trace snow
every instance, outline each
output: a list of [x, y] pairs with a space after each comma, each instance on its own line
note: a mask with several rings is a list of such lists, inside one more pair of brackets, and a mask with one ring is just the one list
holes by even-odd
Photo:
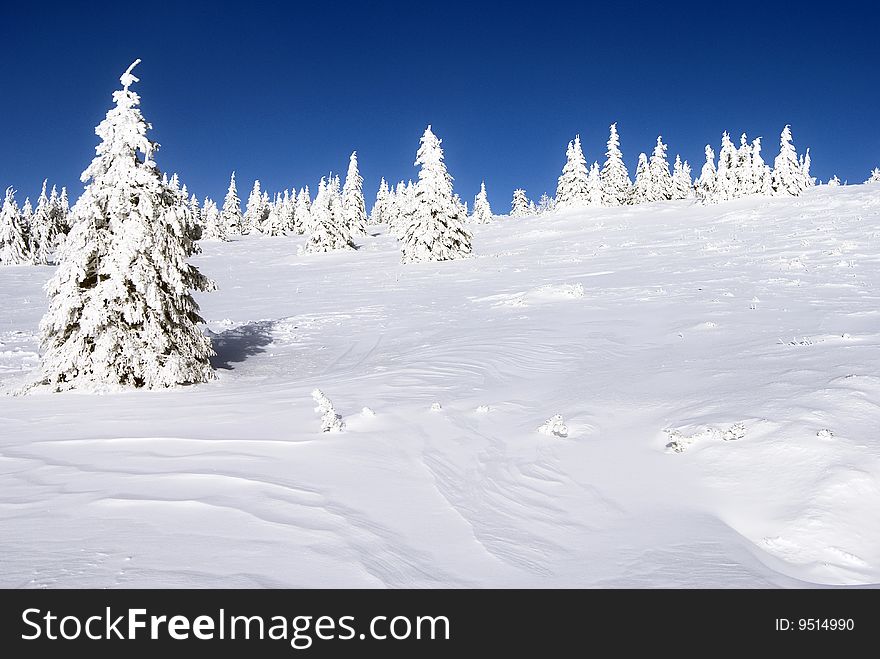
[[[811, 188], [798, 198], [752, 197], [709, 206], [680, 201], [615, 208], [582, 208], [475, 226], [471, 258], [401, 265], [397, 243], [382, 226], [373, 227], [357, 251], [297, 255], [303, 236], [234, 236], [231, 242], [206, 242], [193, 263], [219, 284], [217, 292], [197, 294], [216, 349], [217, 381], [175, 389], [91, 395], [72, 392], [0, 398], [0, 585], [7, 587], [262, 587], [615, 586], [737, 587], [880, 584], [880, 190], [876, 184]], [[0, 268], [0, 388], [9, 393], [33, 378], [38, 323], [47, 306], [41, 287], [55, 270], [47, 266], [7, 266]], [[344, 432], [323, 433], [312, 390], [320, 388], [345, 420]], [[536, 430], [558, 414], [568, 437]]]

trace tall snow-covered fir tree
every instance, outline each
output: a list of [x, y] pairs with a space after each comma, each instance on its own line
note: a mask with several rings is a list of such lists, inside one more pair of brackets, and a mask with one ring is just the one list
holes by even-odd
[[784, 195], [797, 196], [806, 188], [805, 177], [795, 149], [792, 143], [792, 135], [790, 126], [786, 124], [780, 136], [780, 151], [774, 161], [772, 177], [772, 186], [774, 194], [784, 196]]
[[69, 211], [66, 189], [62, 187], [62, 195], [59, 196], [56, 186], [53, 184], [49, 198], [49, 207], [50, 219], [52, 226], [52, 232], [55, 237], [54, 246], [58, 247], [70, 228]]
[[574, 141], [569, 143], [566, 152], [566, 162], [558, 181], [556, 196], [556, 202], [559, 207], [581, 204], [587, 204], [589, 200], [589, 191], [588, 170], [578, 134]]
[[610, 135], [607, 143], [606, 160], [602, 168], [600, 176], [602, 189], [602, 205], [609, 206], [618, 206], [628, 204], [630, 200], [632, 184], [619, 147], [619, 138], [615, 123], [610, 126]]
[[646, 154], [642, 151], [639, 155], [634, 182], [631, 191], [630, 203], [635, 204], [645, 203], [652, 200], [652, 184], [648, 161]]
[[673, 193], [673, 187], [672, 180], [667, 159], [667, 146], [662, 141], [662, 137], [658, 136], [654, 150], [650, 158], [648, 167], [650, 180], [650, 186], [649, 201], [659, 201], [672, 199]]
[[261, 232], [266, 235], [271, 236], [277, 236], [284, 235], [284, 220], [281, 196], [277, 192], [274, 201], [269, 204], [269, 212], [261, 227]]
[[691, 169], [687, 161], [682, 162], [679, 155], [676, 155], [673, 168], [672, 180], [673, 186], [673, 199], [686, 199], [691, 196], [692, 190]]
[[772, 194], [772, 171], [766, 164], [761, 155], [761, 137], [756, 137], [752, 143], [752, 157], [751, 168], [752, 180], [751, 189], [755, 194], [768, 195]]
[[588, 189], [589, 197], [588, 204], [591, 206], [601, 206], [603, 198], [600, 169], [598, 162], [594, 162], [590, 168], [588, 175]]
[[370, 213], [370, 224], [384, 224], [388, 222], [389, 201], [389, 190], [386, 180], [382, 176], [376, 196], [375, 202]]
[[471, 234], [465, 226], [460, 207], [453, 198], [453, 180], [445, 166], [441, 142], [432, 131], [430, 124], [422, 136], [414, 165], [420, 167], [418, 183], [402, 219], [404, 227], [401, 238], [402, 263], [451, 260], [468, 256], [471, 251]]
[[352, 234], [363, 236], [367, 234], [366, 226], [367, 220], [365, 201], [363, 193], [363, 179], [359, 173], [358, 167], [357, 152], [353, 151], [350, 157], [350, 161], [342, 191], [342, 202], [344, 218], [349, 225]]
[[527, 216], [531, 214], [531, 205], [524, 189], [519, 188], [514, 190], [512, 198], [510, 216], [518, 218]]
[[262, 231], [263, 225], [268, 216], [270, 210], [261, 189], [260, 181], [256, 179], [251, 192], [249, 195], [245, 212], [242, 218], [241, 231], [243, 235], [258, 231]]
[[34, 212], [30, 199], [27, 196], [20, 210], [21, 225], [24, 231], [27, 248], [30, 262], [34, 264], [34, 228], [33, 224]]
[[285, 189], [281, 198], [281, 218], [282, 232], [286, 234], [289, 233], [296, 233], [297, 227], [295, 210], [297, 194], [295, 188], [289, 191]]
[[304, 249], [307, 252], [327, 252], [337, 250], [355, 249], [348, 223], [344, 217], [338, 178], [330, 174], [327, 180], [321, 179], [316, 197], [311, 207], [309, 233]]
[[15, 192], [12, 187], [7, 187], [5, 197], [0, 213], [0, 265], [15, 265], [28, 264], [32, 262], [27, 240], [27, 231], [23, 223], [23, 218], [15, 199]]
[[308, 232], [311, 224], [311, 207], [312, 203], [308, 186], [303, 186], [297, 196], [294, 208], [295, 220], [295, 234], [300, 235]]
[[555, 209], [555, 199], [551, 197], [546, 192], [541, 195], [536, 209], [536, 214], [541, 215], [551, 212]]
[[754, 184], [755, 177], [753, 171], [753, 153], [752, 148], [748, 141], [746, 133], [742, 133], [740, 139], [740, 146], [737, 150], [736, 161], [736, 172], [735, 172], [737, 184], [736, 188], [737, 192], [736, 196], [741, 197], [755, 193]]
[[738, 159], [737, 149], [731, 141], [729, 133], [725, 131], [722, 136], [721, 148], [718, 155], [718, 162], [716, 174], [716, 182], [715, 195], [716, 201], [725, 201], [737, 198], [739, 194], [739, 178], [737, 169]]
[[46, 192], [47, 181], [44, 180], [32, 221], [31, 234], [31, 250], [33, 262], [39, 265], [46, 265], [50, 263], [58, 233], [58, 229], [53, 216], [53, 210]]
[[480, 192], [475, 196], [471, 218], [473, 222], [480, 224], [488, 223], [492, 221], [493, 217], [490, 205], [488, 199], [484, 180], [481, 184]]
[[716, 203], [717, 199], [716, 188], [717, 184], [715, 160], [714, 152], [710, 145], [706, 145], [705, 150], [706, 159], [695, 185], [696, 196], [704, 203]]
[[815, 180], [810, 173], [811, 163], [810, 148], [808, 147], [804, 156], [801, 162], [801, 172], [802, 170], [804, 188], [815, 186]]
[[235, 180], [235, 172], [233, 171], [231, 177], [227, 193], [225, 197], [221, 213], [221, 221], [225, 228], [226, 235], [234, 235], [243, 233], [242, 229], [243, 219], [240, 200], [238, 196]]
[[120, 78], [122, 89], [113, 93], [114, 106], [95, 130], [100, 139], [95, 158], [81, 177], [86, 186], [75, 208], [76, 222], [59, 252], [59, 268], [45, 286], [50, 298], [49, 308], [40, 324], [42, 354], [39, 375], [32, 387], [43, 386], [55, 391], [84, 388], [156, 388], [208, 381], [215, 376], [208, 359], [214, 354], [209, 340], [196, 325], [203, 321], [190, 291], [213, 289], [213, 283], [185, 260], [199, 249], [192, 239], [190, 209], [177, 192], [164, 185], [153, 157], [158, 146], [146, 136], [150, 127], [138, 109], [140, 98], [129, 87], [138, 80], [131, 72], [140, 60], [135, 61]]
[[203, 212], [203, 226], [201, 240], [214, 240], [227, 241], [227, 227], [215, 202], [212, 199], [205, 197], [202, 208]]

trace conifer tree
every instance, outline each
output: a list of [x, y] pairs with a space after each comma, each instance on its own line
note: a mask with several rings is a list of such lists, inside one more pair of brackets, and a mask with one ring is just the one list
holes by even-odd
[[262, 192], [260, 182], [257, 178], [254, 183], [251, 193], [249, 195], [245, 212], [242, 218], [241, 229], [241, 233], [244, 235], [261, 230], [264, 222], [268, 216], [269, 211]]
[[12, 187], [7, 187], [5, 197], [0, 213], [0, 265], [18, 265], [31, 263], [32, 261], [26, 237], [27, 233], [23, 224], [23, 217], [14, 197], [15, 193]]
[[358, 167], [357, 152], [352, 151], [344, 185], [342, 189], [342, 203], [345, 220], [349, 225], [352, 234], [363, 236], [367, 234], [366, 225], [367, 219], [363, 189], [363, 179], [359, 173]]
[[233, 171], [230, 179], [230, 183], [224, 201], [221, 213], [221, 222], [225, 228], [225, 233], [229, 235], [243, 234], [243, 219], [240, 200], [238, 196], [235, 180], [235, 172]]
[[603, 197], [602, 190], [600, 168], [597, 162], [594, 162], [589, 171], [588, 178], [588, 191], [589, 197], [588, 204], [591, 206], [601, 206]]
[[638, 160], [634, 183], [632, 188], [631, 203], [636, 204], [646, 203], [652, 199], [652, 184], [647, 157], [645, 153], [640, 153]]
[[555, 199], [551, 197], [545, 192], [541, 195], [536, 211], [537, 215], [542, 215], [551, 212], [555, 209]]
[[528, 216], [530, 213], [530, 203], [526, 195], [526, 191], [519, 188], [515, 190], [514, 189], [511, 206], [510, 217], [514, 217], [516, 218]]
[[289, 191], [285, 189], [281, 201], [282, 232], [286, 234], [289, 233], [295, 234], [297, 231], [296, 212], [295, 207], [296, 206], [297, 194], [295, 188]]
[[44, 180], [32, 221], [31, 240], [31, 249], [33, 262], [39, 265], [46, 265], [50, 263], [58, 233], [58, 229], [53, 216], [53, 209], [46, 191], [47, 180]]
[[269, 204], [269, 211], [261, 228], [261, 232], [269, 236], [279, 236], [284, 234], [284, 222], [282, 203], [280, 196], [276, 193], [274, 202]]
[[880, 168], [874, 168], [871, 172], [868, 178], [864, 183], [880, 183]]
[[424, 261], [442, 261], [465, 257], [471, 253], [471, 233], [465, 228], [460, 206], [453, 199], [452, 178], [447, 171], [444, 161], [441, 141], [434, 135], [429, 124], [422, 136], [415, 163], [420, 168], [418, 183], [404, 213], [403, 221], [405, 225], [401, 239], [402, 263]]
[[801, 169], [803, 177], [803, 181], [804, 189], [811, 187], [815, 185], [815, 180], [810, 173], [811, 161], [810, 152], [810, 148], [808, 147], [801, 163]]
[[737, 151], [736, 162], [736, 185], [735, 196], [740, 197], [756, 193], [755, 184], [755, 174], [753, 171], [753, 151], [747, 140], [747, 133], [742, 133], [740, 140], [740, 146]]
[[213, 289], [213, 283], [185, 260], [199, 251], [190, 231], [191, 209], [164, 184], [153, 158], [158, 145], [147, 138], [148, 125], [138, 108], [140, 97], [129, 88], [138, 80], [132, 73], [136, 60], [121, 77], [122, 89], [113, 94], [114, 105], [95, 131], [101, 140], [96, 156], [81, 177], [86, 187], [75, 208], [76, 221], [59, 254], [59, 267], [46, 286], [51, 305], [40, 324], [43, 351], [37, 384], [55, 391], [97, 387], [132, 387], [155, 388], [207, 381], [215, 376], [208, 359], [213, 355], [209, 339], [196, 327], [202, 320], [190, 291]]
[[295, 222], [295, 234], [300, 235], [308, 232], [311, 225], [311, 200], [308, 186], [303, 186], [298, 194], [294, 208]]
[[224, 241], [228, 240], [226, 231], [227, 227], [215, 202], [212, 199], [205, 197], [202, 208], [204, 218], [202, 236], [202, 240], [217, 240]]
[[557, 205], [562, 207], [580, 204], [587, 204], [589, 200], [589, 190], [588, 171], [578, 134], [574, 141], [569, 143], [566, 154], [566, 163], [558, 180], [556, 197]]
[[805, 179], [802, 167], [792, 142], [792, 135], [790, 125], [785, 125], [780, 137], [780, 151], [775, 159], [772, 177], [772, 186], [774, 194], [784, 196], [784, 195], [797, 196], [805, 189]]
[[752, 161], [751, 165], [752, 181], [751, 189], [757, 194], [766, 195], [772, 194], [772, 171], [766, 164], [761, 155], [761, 137], [756, 137], [752, 143]]
[[667, 146], [662, 142], [662, 138], [658, 136], [655, 148], [650, 158], [648, 167], [650, 178], [650, 186], [649, 201], [658, 201], [671, 199], [673, 194], [672, 178], [670, 174], [667, 158]]
[[306, 252], [327, 252], [336, 250], [355, 249], [355, 245], [352, 239], [348, 223], [345, 219], [343, 212], [338, 177], [334, 177], [331, 173], [326, 180], [322, 178], [319, 185], [318, 192], [311, 208], [311, 220], [309, 228], [309, 234], [305, 247]]
[[716, 186], [715, 195], [716, 201], [727, 201], [737, 197], [739, 183], [737, 169], [738, 156], [736, 148], [730, 139], [729, 133], [725, 131], [722, 136], [722, 142], [719, 154], [716, 176]]
[[828, 180], [827, 185], [833, 187], [837, 187], [841, 185], [841, 182], [837, 175], [834, 175]]
[[491, 222], [493, 217], [490, 205], [487, 196], [484, 180], [481, 184], [480, 192], [474, 197], [473, 211], [471, 217], [472, 221], [479, 224], [483, 224]]
[[676, 155], [673, 170], [672, 181], [673, 179], [673, 199], [688, 199], [691, 195], [692, 189], [691, 170], [687, 161], [682, 162], [679, 155]]
[[387, 183], [382, 176], [376, 196], [376, 199], [370, 214], [370, 224], [384, 224], [388, 222], [389, 210], [389, 191]]
[[619, 147], [619, 138], [615, 123], [610, 126], [610, 135], [607, 143], [606, 160], [602, 168], [600, 176], [602, 191], [602, 206], [618, 206], [627, 204], [630, 200], [632, 184]]
[[695, 185], [697, 197], [704, 203], [716, 203], [717, 199], [716, 188], [717, 188], [716, 169], [714, 161], [715, 155], [710, 145], [706, 145], [705, 150], [706, 160], [702, 168], [701, 173]]
[[20, 210], [21, 225], [24, 232], [25, 241], [30, 263], [34, 263], [35, 255], [34, 230], [33, 222], [34, 212], [30, 199], [27, 196]]

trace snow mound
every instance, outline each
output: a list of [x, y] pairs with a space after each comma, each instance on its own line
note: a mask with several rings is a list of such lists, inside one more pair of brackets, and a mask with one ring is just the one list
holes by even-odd
[[556, 414], [548, 419], [548, 420], [537, 429], [542, 434], [564, 438], [568, 437], [568, 428], [560, 414]]

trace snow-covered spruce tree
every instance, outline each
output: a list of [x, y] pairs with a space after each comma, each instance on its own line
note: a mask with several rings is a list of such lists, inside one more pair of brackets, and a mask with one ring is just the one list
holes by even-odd
[[525, 189], [516, 189], [513, 193], [511, 206], [510, 217], [524, 217], [531, 214], [530, 207], [530, 202], [527, 197]]
[[0, 213], [0, 265], [15, 265], [28, 264], [32, 262], [27, 241], [27, 233], [23, 224], [23, 218], [14, 197], [15, 193], [12, 187], [7, 187], [5, 197]]
[[370, 213], [370, 224], [385, 224], [388, 220], [389, 194], [388, 186], [386, 180], [382, 176], [376, 196], [375, 202]]
[[673, 199], [686, 199], [691, 196], [693, 185], [691, 178], [691, 169], [687, 161], [682, 162], [679, 155], [676, 155], [673, 168], [672, 183], [673, 181]]
[[278, 236], [283, 234], [283, 230], [282, 226], [283, 222], [279, 196], [276, 194], [274, 201], [268, 204], [268, 213], [260, 228], [261, 233], [270, 236]]
[[705, 150], [706, 159], [701, 171], [701, 173], [695, 184], [695, 192], [698, 199], [705, 203], [717, 203], [717, 184], [716, 169], [714, 161], [715, 156], [713, 150], [710, 145], [706, 145]]
[[20, 215], [21, 225], [24, 232], [25, 242], [27, 246], [30, 264], [34, 262], [35, 251], [33, 217], [34, 219], [34, 211], [29, 197], [26, 197], [24, 202], [20, 210]]
[[203, 229], [201, 239], [206, 240], [217, 240], [224, 241], [228, 240], [227, 235], [227, 228], [220, 211], [215, 203], [212, 199], [205, 197], [203, 204]]
[[588, 178], [588, 189], [589, 197], [588, 204], [591, 206], [601, 206], [603, 196], [602, 192], [600, 168], [597, 162], [594, 162], [589, 171]]
[[241, 231], [243, 235], [262, 230], [263, 224], [268, 217], [269, 211], [261, 189], [260, 181], [256, 179], [251, 192], [249, 195], [244, 215], [242, 216]]
[[490, 205], [487, 196], [484, 180], [481, 184], [480, 192], [474, 197], [473, 211], [471, 217], [472, 221], [479, 224], [483, 224], [491, 222], [493, 217]]
[[407, 227], [406, 223], [412, 207], [414, 194], [412, 182], [406, 183], [400, 181], [396, 186], [392, 196], [392, 202], [389, 211], [389, 227], [390, 233], [399, 239], [402, 237]]
[[231, 177], [227, 193], [225, 197], [221, 213], [221, 221], [225, 228], [227, 235], [236, 235], [242, 233], [243, 218], [241, 208], [241, 203], [237, 193], [235, 178], [235, 172], [233, 171]]
[[68, 218], [69, 208], [67, 208], [66, 190], [64, 190], [64, 201], [62, 206], [62, 200], [58, 193], [56, 186], [53, 184], [49, 198], [49, 207], [50, 221], [53, 227], [52, 232], [55, 236], [54, 243], [54, 247], [59, 246], [69, 229], [69, 222]]
[[741, 133], [740, 146], [737, 151], [736, 164], [737, 197], [745, 196], [758, 193], [754, 186], [755, 177], [753, 170], [753, 153], [751, 145], [748, 142], [746, 133]]
[[556, 196], [557, 206], [562, 207], [580, 204], [587, 204], [589, 200], [589, 192], [588, 171], [578, 134], [573, 142], [569, 142], [566, 153], [566, 163], [558, 180]]
[[296, 233], [297, 227], [295, 210], [297, 194], [294, 187], [291, 191], [285, 190], [281, 199], [281, 214], [282, 232], [286, 234], [289, 233]]
[[344, 218], [349, 225], [350, 230], [353, 235], [365, 236], [367, 232], [366, 227], [367, 219], [365, 201], [363, 194], [363, 179], [359, 173], [358, 167], [357, 152], [353, 151], [351, 155], [345, 181], [342, 190], [342, 202]]
[[461, 208], [453, 198], [452, 178], [447, 171], [444, 161], [441, 141], [434, 135], [429, 124], [421, 138], [415, 164], [420, 167], [418, 181], [403, 218], [405, 226], [401, 239], [402, 262], [407, 263], [423, 261], [443, 261], [465, 257], [471, 253], [471, 234], [464, 224], [465, 217], [461, 216]]
[[201, 207], [194, 192], [189, 198], [188, 202], [191, 213], [192, 223], [197, 226], [198, 234], [197, 239], [201, 237], [204, 224], [204, 219]]
[[868, 178], [865, 182], [866, 184], [871, 183], [880, 183], [880, 168], [874, 168], [871, 172]]
[[211, 290], [214, 284], [185, 260], [199, 250], [188, 230], [191, 209], [163, 181], [152, 157], [159, 146], [147, 138], [148, 125], [138, 108], [140, 97], [129, 88], [138, 80], [132, 73], [136, 60], [121, 77], [122, 89], [112, 94], [115, 104], [95, 130], [101, 142], [96, 149], [97, 155], [81, 177], [86, 187], [75, 207], [76, 222], [59, 252], [59, 268], [45, 287], [50, 297], [49, 309], [39, 325], [43, 350], [38, 380], [29, 388], [44, 386], [56, 391], [80, 388], [127, 387], [155, 388], [208, 381], [215, 376], [208, 359], [214, 354], [209, 340], [196, 325], [202, 321], [191, 290]]
[[792, 143], [792, 136], [790, 126], [786, 124], [780, 136], [780, 151], [774, 161], [772, 180], [773, 193], [782, 197], [786, 195], [797, 196], [805, 189], [805, 177], [795, 149]]
[[298, 194], [294, 208], [295, 222], [295, 228], [294, 230], [297, 235], [301, 235], [309, 231], [311, 220], [311, 209], [312, 203], [308, 186], [303, 186]]
[[737, 198], [739, 194], [739, 179], [737, 171], [738, 156], [736, 148], [730, 139], [729, 133], [725, 131], [722, 136], [722, 142], [720, 150], [716, 175], [716, 201], [725, 201]]
[[752, 179], [751, 189], [757, 194], [766, 195], [772, 194], [772, 171], [766, 164], [761, 155], [761, 137], [756, 137], [752, 143], [752, 161], [751, 165]]
[[602, 190], [602, 206], [616, 206], [628, 204], [630, 200], [632, 184], [619, 147], [619, 138], [615, 123], [610, 126], [610, 135], [607, 144], [606, 159], [600, 174]]
[[636, 204], [646, 203], [651, 200], [652, 190], [652, 185], [647, 156], [643, 151], [639, 155], [634, 182], [631, 191], [630, 204]]
[[658, 136], [656, 145], [649, 161], [650, 187], [649, 201], [659, 201], [672, 199], [673, 191], [672, 178], [670, 174], [667, 158], [667, 147], [662, 141], [662, 137]]
[[33, 262], [39, 265], [46, 265], [50, 263], [56, 240], [57, 230], [52, 213], [52, 207], [46, 192], [47, 181], [44, 180], [32, 221], [31, 234], [31, 251]]
[[339, 179], [330, 174], [327, 180], [321, 179], [316, 197], [311, 208], [311, 221], [309, 227], [309, 235], [304, 248], [305, 252], [327, 252], [336, 250], [355, 249], [355, 245], [352, 239], [348, 224], [343, 215], [341, 196], [338, 183]]
[[461, 218], [465, 219], [468, 217], [469, 213], [467, 202], [463, 201], [457, 193], [454, 193], [453, 196], [454, 203], [458, 206], [459, 210], [459, 214]]
[[542, 215], [551, 212], [555, 209], [555, 199], [551, 197], [546, 192], [541, 195], [536, 211], [537, 215]]
[[837, 187], [841, 185], [841, 182], [837, 175], [833, 175], [827, 182], [827, 185], [833, 187]]
[[810, 148], [808, 147], [804, 156], [801, 161], [801, 170], [803, 175], [804, 189], [815, 185], [815, 179], [811, 176], [810, 171], [811, 163]]

